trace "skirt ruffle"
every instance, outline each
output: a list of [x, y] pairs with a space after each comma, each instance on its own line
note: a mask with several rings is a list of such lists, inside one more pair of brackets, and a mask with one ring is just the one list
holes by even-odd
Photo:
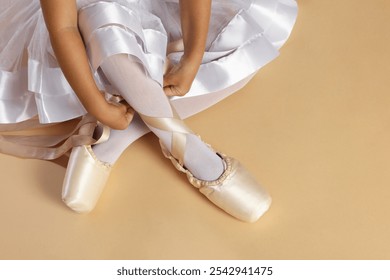
[[[297, 15], [297, 6], [295, 0], [214, 0], [207, 46], [202, 64], [189, 93], [182, 97], [172, 97], [172, 102], [181, 105], [175, 107], [182, 118], [205, 109], [242, 87], [259, 69], [278, 56], [278, 50], [289, 37]], [[0, 0], [0, 5], [7, 8], [0, 13], [0, 123], [17, 123], [38, 115], [41, 123], [61, 122], [87, 114], [85, 110], [69, 85], [59, 67], [52, 49], [38, 1], [34, 0]], [[96, 82], [101, 89], [111, 94], [116, 95], [99, 67], [106, 58], [116, 54], [125, 53], [142, 63], [148, 75], [161, 85], [166, 63], [178, 63], [184, 51], [180, 48], [181, 33], [178, 0], [155, 1], [128, 1], [92, 1], [79, 9], [79, 25], [86, 47]]]

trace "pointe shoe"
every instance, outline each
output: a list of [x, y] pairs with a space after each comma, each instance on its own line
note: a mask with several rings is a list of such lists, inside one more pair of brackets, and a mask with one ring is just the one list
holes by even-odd
[[195, 178], [191, 172], [183, 166], [186, 141], [186, 134], [192, 133], [176, 115], [172, 118], [158, 118], [141, 115], [142, 119], [149, 125], [159, 129], [172, 132], [172, 141], [171, 152], [160, 142], [164, 156], [170, 159], [175, 167], [180, 171], [186, 174], [189, 181], [196, 188], [212, 202], [226, 212], [238, 219], [247, 222], [256, 222], [269, 208], [272, 200], [267, 191], [258, 184], [255, 179], [243, 166], [238, 160], [219, 153], [216, 153], [222, 160], [224, 164], [224, 172], [217, 180], [211, 181], [206, 181]]
[[[81, 213], [87, 213], [93, 210], [108, 180], [112, 167], [110, 164], [100, 161], [94, 153], [90, 145], [74, 146], [70, 155], [62, 189], [62, 199], [67, 206], [76, 212]], [[97, 144], [104, 142], [108, 140], [110, 133], [110, 129], [106, 126], [102, 125], [98, 123], [94, 133], [94, 138], [98, 140], [94, 143]]]
[[245, 222], [255, 222], [268, 210], [271, 204], [272, 200], [270, 196], [265, 189], [260, 186], [253, 177], [238, 160], [219, 153], [216, 154], [223, 160], [225, 169], [223, 173], [217, 180], [211, 181], [200, 180], [194, 177], [192, 173], [176, 160], [162, 144], [161, 146], [162, 150], [165, 157], [171, 160], [176, 169], [186, 174], [189, 182], [211, 201], [220, 208], [234, 217]]
[[112, 167], [110, 164], [103, 162], [96, 158], [90, 145], [86, 145], [82, 146], [73, 147], [70, 157], [63, 184], [62, 193], [62, 199], [67, 206], [76, 212], [81, 213], [87, 213], [93, 210], [108, 180]]

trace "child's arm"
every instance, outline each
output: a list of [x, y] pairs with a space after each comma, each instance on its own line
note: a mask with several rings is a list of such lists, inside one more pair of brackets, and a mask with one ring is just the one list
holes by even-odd
[[166, 95], [170, 96], [177, 95], [184, 95], [188, 92], [200, 66], [205, 49], [211, 12], [211, 0], [180, 0], [180, 11], [184, 48], [184, 54], [179, 64], [170, 70], [164, 77], [164, 88]]
[[92, 75], [84, 45], [77, 25], [77, 9], [75, 0], [41, 0], [41, 6], [50, 37], [54, 52], [61, 68], [66, 78], [86, 110], [97, 118], [101, 122], [115, 129], [124, 129], [128, 127], [132, 117], [132, 113], [128, 111], [128, 107], [121, 104], [115, 105], [107, 103], [97, 87]]

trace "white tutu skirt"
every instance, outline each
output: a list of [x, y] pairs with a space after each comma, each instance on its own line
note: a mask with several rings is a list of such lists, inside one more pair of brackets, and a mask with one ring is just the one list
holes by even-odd
[[[278, 56], [278, 50], [288, 38], [296, 19], [297, 7], [295, 0], [213, 0], [211, 21], [205, 54], [202, 64], [189, 93], [183, 97], [176, 97], [171, 100], [180, 116], [184, 118], [207, 108], [241, 87], [263, 66]], [[17, 123], [39, 116], [39, 123], [52, 123], [65, 121], [87, 114], [62, 73], [52, 49], [38, 0], [0, 0], [0, 123], [7, 124]], [[98, 86], [109, 95], [116, 95], [99, 67], [104, 60], [112, 55], [125, 53], [142, 63], [148, 75], [162, 85], [165, 64], [178, 62], [183, 53], [181, 41], [181, 32], [178, 0], [78, 0], [79, 25], [85, 44], [94, 76]]]

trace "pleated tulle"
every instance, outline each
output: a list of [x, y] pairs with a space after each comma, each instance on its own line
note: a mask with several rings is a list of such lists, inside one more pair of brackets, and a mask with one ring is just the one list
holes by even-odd
[[[0, 90], [0, 123], [17, 123], [38, 116], [41, 123], [61, 122], [84, 115], [86, 112], [61, 72], [52, 49], [38, 0], [0, 0]], [[224, 97], [235, 91], [263, 66], [278, 56], [278, 50], [289, 37], [296, 18], [297, 8], [295, 0], [213, 0], [212, 15], [206, 50], [202, 64], [190, 91], [186, 96], [172, 98], [172, 102], [191, 104], [200, 111], [217, 102], [221, 97], [221, 91]], [[161, 84], [166, 63], [176, 63], [184, 53], [180, 46], [181, 33], [178, 0], [157, 1], [153, 0], [78, 0], [79, 14], [79, 26], [82, 33], [96, 82], [101, 89], [111, 94], [116, 94], [107, 82], [99, 67], [106, 57], [119, 53], [125, 53], [142, 63], [148, 75]], [[180, 116], [187, 116], [186, 105], [178, 109]]]

